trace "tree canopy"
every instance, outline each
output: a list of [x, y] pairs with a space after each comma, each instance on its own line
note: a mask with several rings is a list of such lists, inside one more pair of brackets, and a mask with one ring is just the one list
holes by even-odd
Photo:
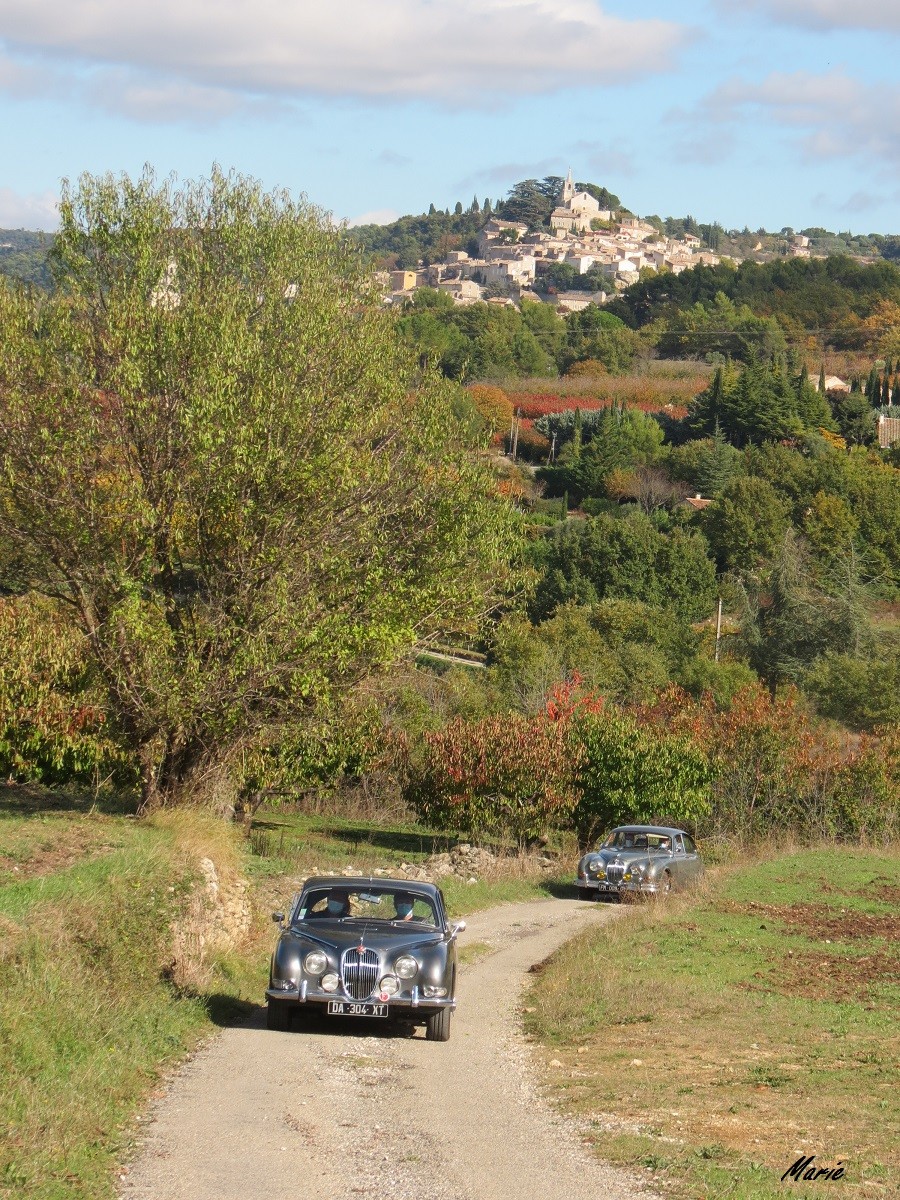
[[196, 184], [84, 176], [75, 188], [64, 184], [53, 260], [56, 288], [49, 296], [0, 287], [0, 584], [11, 591], [40, 593], [68, 612], [85, 638], [92, 673], [103, 691], [109, 727], [140, 763], [145, 805], [176, 800], [218, 779], [260, 778], [260, 763], [296, 741], [298, 729], [348, 685], [437, 629], [462, 628], [478, 618], [497, 573], [508, 519], [454, 414], [454, 389], [422, 369], [402, 344], [354, 245], [317, 210], [242, 177], [214, 172]]

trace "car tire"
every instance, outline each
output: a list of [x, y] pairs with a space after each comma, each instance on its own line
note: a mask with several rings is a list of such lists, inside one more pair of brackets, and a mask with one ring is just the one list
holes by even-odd
[[446, 1042], [450, 1037], [450, 1024], [452, 1009], [444, 1008], [426, 1018], [426, 1040]]
[[669, 871], [665, 871], [659, 880], [657, 898], [665, 900], [671, 894], [672, 888], [672, 879]]
[[291, 1022], [291, 1008], [283, 1002], [269, 999], [267, 1004], [266, 1015], [266, 1026], [268, 1030], [281, 1031], [289, 1031]]

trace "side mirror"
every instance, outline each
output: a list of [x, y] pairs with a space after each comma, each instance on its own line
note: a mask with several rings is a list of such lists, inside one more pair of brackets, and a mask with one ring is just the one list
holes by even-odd
[[462, 920], [453, 925], [451, 929], [451, 937], [454, 937], [466, 930], [466, 922]]
[[284, 913], [279, 911], [271, 913], [271, 917], [274, 922], [280, 925], [283, 925], [285, 917]]

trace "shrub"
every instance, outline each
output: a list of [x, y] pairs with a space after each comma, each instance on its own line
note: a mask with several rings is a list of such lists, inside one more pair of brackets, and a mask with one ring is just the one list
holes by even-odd
[[501, 387], [485, 384], [470, 385], [467, 390], [475, 407], [492, 433], [499, 434], [509, 430], [513, 414], [513, 406], [505, 391]]

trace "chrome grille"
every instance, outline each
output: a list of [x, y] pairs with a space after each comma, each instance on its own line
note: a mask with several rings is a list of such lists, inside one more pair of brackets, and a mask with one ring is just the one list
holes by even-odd
[[365, 1000], [374, 992], [379, 980], [379, 968], [378, 955], [374, 950], [366, 948], [353, 948], [344, 952], [341, 965], [343, 986], [351, 999], [360, 1001]]
[[606, 877], [608, 882], [621, 882], [624, 874], [624, 865], [619, 863], [612, 863], [607, 866], [606, 871]]

